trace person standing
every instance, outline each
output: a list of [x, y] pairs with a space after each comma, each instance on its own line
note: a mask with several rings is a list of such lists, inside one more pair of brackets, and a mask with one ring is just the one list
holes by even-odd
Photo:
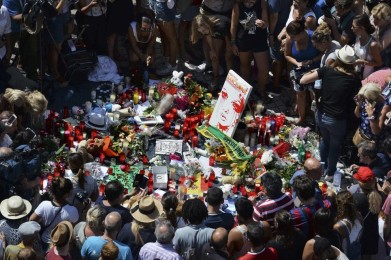
[[319, 146], [321, 161], [325, 162], [325, 168], [327, 172], [326, 180], [329, 181], [333, 179], [342, 144], [343, 144], [347, 128], [348, 119], [352, 118], [354, 113], [354, 105], [353, 98], [355, 94], [361, 86], [361, 80], [355, 72], [354, 63], [356, 59], [354, 51], [352, 47], [347, 45], [336, 51], [337, 59], [332, 67], [323, 67], [304, 75], [299, 82], [302, 84], [308, 84], [314, 82], [315, 80], [322, 79], [322, 83], [320, 93], [320, 97], [317, 106], [316, 121], [321, 133], [322, 138]]

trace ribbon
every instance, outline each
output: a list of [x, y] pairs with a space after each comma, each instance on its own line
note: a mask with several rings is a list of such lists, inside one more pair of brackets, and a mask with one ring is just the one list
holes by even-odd
[[206, 138], [214, 138], [219, 140], [223, 145], [225, 149], [225, 151], [229, 160], [233, 162], [242, 162], [250, 160], [253, 157], [247, 153], [240, 144], [230, 137], [225, 134], [217, 128], [212, 126], [200, 125], [202, 126], [197, 127], [197, 131]]

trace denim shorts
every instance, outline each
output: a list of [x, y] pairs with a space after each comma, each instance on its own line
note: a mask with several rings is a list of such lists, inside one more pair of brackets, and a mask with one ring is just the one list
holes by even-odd
[[53, 41], [58, 44], [62, 43], [64, 41], [65, 31], [65, 26], [70, 20], [70, 14], [71, 13], [67, 12], [65, 13], [59, 14], [47, 20], [47, 28], [48, 32], [46, 34], [47, 39], [46, 37], [48, 43], [52, 43]]
[[168, 2], [160, 2], [156, 1], [153, 9], [155, 13], [156, 19], [156, 20], [161, 21], [170, 22], [175, 20], [176, 12], [176, 11], [175, 7], [171, 9], [168, 8], [167, 3]]

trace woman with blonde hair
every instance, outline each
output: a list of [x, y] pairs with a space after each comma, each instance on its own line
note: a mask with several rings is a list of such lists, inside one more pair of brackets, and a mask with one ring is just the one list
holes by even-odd
[[381, 51], [380, 54], [382, 58], [382, 63], [381, 67], [391, 67], [391, 8], [388, 4], [384, 3], [380, 3], [374, 7], [371, 11], [371, 13], [376, 30], [376, 34], [377, 38], [380, 43], [380, 47]]
[[98, 236], [103, 235], [104, 231], [104, 227], [103, 223], [107, 214], [106, 210], [100, 205], [95, 205], [87, 211], [86, 221], [80, 222], [74, 227], [73, 237], [78, 250], [80, 250], [86, 239], [91, 236]]
[[352, 195], [349, 191], [341, 191], [336, 195], [337, 215], [336, 219], [336, 223], [333, 228], [338, 231], [342, 238], [342, 251], [351, 259], [360, 259], [361, 255], [361, 251], [353, 250], [360, 245], [360, 241], [363, 229], [363, 220], [360, 213], [357, 209], [355, 202]]
[[380, 144], [385, 138], [383, 135], [382, 131], [384, 128], [384, 122], [386, 118], [386, 114], [389, 110], [389, 107], [385, 101], [382, 95], [381, 90], [379, 85], [375, 83], [367, 83], [361, 88], [357, 94], [354, 99], [356, 103], [355, 111], [354, 111], [357, 118], [360, 118], [361, 121], [354, 138], [353, 139], [354, 144], [357, 145], [365, 140], [369, 140], [374, 141]]
[[4, 96], [12, 105], [12, 109], [18, 118], [18, 128], [31, 127], [35, 126], [39, 129], [39, 117], [45, 112], [47, 108], [48, 102], [44, 95], [40, 92], [36, 90], [31, 92], [27, 92], [16, 89], [7, 88], [5, 91]]
[[163, 207], [160, 201], [157, 200], [151, 196], [144, 196], [132, 205], [130, 211], [134, 220], [130, 223], [126, 223], [118, 234], [117, 240], [127, 245], [131, 248], [133, 259], [138, 259], [139, 252], [142, 246], [149, 242], [156, 242], [155, 229], [155, 220], [161, 217], [163, 211]]
[[219, 60], [221, 48], [217, 48], [217, 41], [221, 41], [217, 37], [220, 37], [218, 32], [215, 32], [214, 27], [213, 21], [207, 15], [199, 14], [193, 19], [191, 27], [191, 41], [194, 45], [201, 38], [203, 38], [205, 44], [203, 46], [204, 55], [206, 60], [206, 63], [211, 62], [213, 74], [213, 78], [210, 87], [213, 88], [217, 85], [219, 75], [220, 65], [220, 60]]

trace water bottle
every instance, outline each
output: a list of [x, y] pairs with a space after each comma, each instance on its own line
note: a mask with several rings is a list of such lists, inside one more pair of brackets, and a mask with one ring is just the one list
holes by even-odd
[[339, 168], [338, 167], [334, 174], [333, 179], [333, 187], [336, 192], [338, 192], [340, 190], [341, 182], [341, 172]]

